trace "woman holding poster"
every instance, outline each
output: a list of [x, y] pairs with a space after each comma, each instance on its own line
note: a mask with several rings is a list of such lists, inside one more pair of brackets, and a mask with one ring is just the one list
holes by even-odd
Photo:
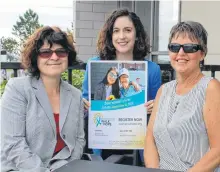
[[[98, 57], [94, 57], [90, 59], [94, 61], [101, 60], [108, 60], [131, 61], [147, 61], [145, 58], [150, 51], [149, 39], [144, 29], [144, 27], [140, 19], [134, 12], [130, 12], [126, 9], [118, 9], [113, 12], [106, 21], [101, 31], [98, 39], [97, 48], [99, 55]], [[148, 74], [147, 72], [148, 80], [148, 84], [147, 97], [148, 101], [144, 104], [146, 105], [148, 115], [152, 112], [153, 105], [153, 101], [159, 88], [161, 84], [161, 74], [159, 66], [155, 62], [148, 61]], [[85, 74], [83, 85], [83, 94], [85, 105], [85, 107], [91, 106], [88, 101], [88, 64]], [[94, 153], [101, 156], [101, 150], [95, 150]]]

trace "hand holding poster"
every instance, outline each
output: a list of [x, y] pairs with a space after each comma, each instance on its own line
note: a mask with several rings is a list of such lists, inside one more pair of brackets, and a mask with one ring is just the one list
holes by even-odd
[[91, 61], [89, 64], [89, 91], [91, 106], [89, 110], [89, 148], [108, 149], [142, 149], [144, 146], [144, 141], [146, 130], [146, 123], [147, 119], [146, 110], [144, 106], [147, 96], [147, 62], [136, 62], [138, 61], [127, 62], [97, 61]]

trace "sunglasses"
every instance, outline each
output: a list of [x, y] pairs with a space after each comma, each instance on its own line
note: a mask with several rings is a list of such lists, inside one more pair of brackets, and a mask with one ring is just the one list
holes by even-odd
[[182, 44], [170, 43], [168, 46], [168, 48], [171, 52], [176, 53], [178, 53], [181, 47], [182, 47], [185, 53], [194, 53], [198, 51], [199, 50], [203, 51], [202, 46], [197, 44]]
[[113, 74], [115, 73], [109, 72], [109, 76], [113, 78], [113, 79], [117, 79], [117, 75]]
[[68, 55], [68, 51], [64, 49], [58, 49], [54, 50], [48, 49], [41, 49], [38, 51], [38, 55], [42, 58], [50, 58], [51, 57], [53, 53], [55, 53], [57, 57], [62, 58], [69, 56]]

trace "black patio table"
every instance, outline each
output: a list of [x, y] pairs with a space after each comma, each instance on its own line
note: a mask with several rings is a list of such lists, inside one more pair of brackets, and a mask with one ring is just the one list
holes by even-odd
[[172, 172], [172, 171], [156, 169], [153, 169], [141, 167], [126, 165], [116, 164], [100, 161], [93, 161], [79, 160], [75, 160], [71, 162], [54, 171], [55, 172]]

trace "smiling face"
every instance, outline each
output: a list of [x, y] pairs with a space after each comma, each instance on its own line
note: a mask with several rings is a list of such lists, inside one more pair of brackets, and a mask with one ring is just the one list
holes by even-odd
[[108, 84], [111, 85], [115, 83], [117, 78], [117, 74], [116, 70], [112, 70], [108, 73], [107, 78]]
[[50, 50], [55, 51], [61, 50], [62, 53], [63, 51], [62, 57], [58, 57], [56, 53], [54, 52], [53, 51], [52, 55], [46, 58], [42, 55], [42, 57], [40, 53], [39, 53], [37, 62], [38, 68], [40, 71], [40, 75], [42, 75], [52, 77], [56, 77], [60, 76], [62, 72], [63, 72], [67, 69], [68, 65], [68, 53], [65, 54], [65, 50], [61, 45], [57, 44], [53, 44], [51, 48], [47, 41], [44, 41], [44, 43], [42, 47], [40, 48], [39, 52], [44, 52]]
[[120, 76], [120, 82], [123, 88], [125, 89], [129, 87], [129, 77], [126, 75], [124, 74]]
[[[186, 74], [190, 74], [195, 71], [200, 70], [199, 64], [204, 58], [204, 53], [200, 50], [196, 51], [198, 52], [190, 53], [185, 53], [182, 47], [181, 47], [178, 53], [176, 53], [169, 51], [169, 55], [171, 64], [174, 69], [177, 73], [178, 74], [182, 73]], [[171, 41], [171, 43], [181, 44], [199, 44], [198, 41], [194, 40], [191, 40], [187, 34], [179, 34], [178, 37], [174, 36]]]
[[136, 32], [135, 28], [133, 23], [128, 16], [121, 16], [123, 17], [118, 17], [115, 21], [113, 28], [112, 41], [113, 44], [116, 50], [116, 55], [119, 54], [133, 54], [134, 44], [135, 44]]

